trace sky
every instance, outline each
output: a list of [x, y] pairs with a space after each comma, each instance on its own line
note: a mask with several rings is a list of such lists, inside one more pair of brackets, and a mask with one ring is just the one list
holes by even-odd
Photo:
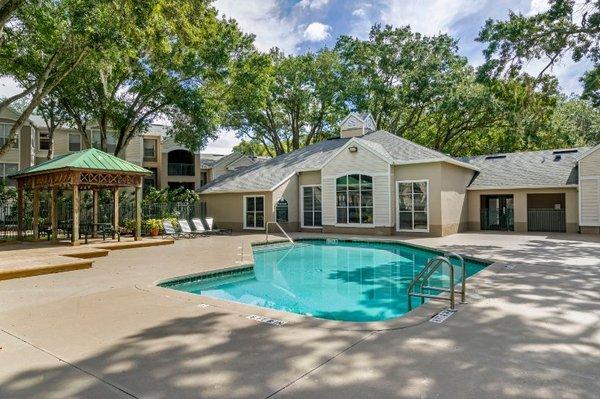
[[[458, 40], [459, 52], [468, 58], [475, 67], [483, 62], [483, 45], [474, 40], [487, 19], [506, 19], [509, 10], [526, 14], [535, 14], [548, 8], [547, 0], [215, 0], [214, 5], [225, 16], [236, 19], [243, 31], [256, 35], [255, 44], [259, 50], [266, 51], [276, 46], [289, 54], [297, 54], [333, 46], [339, 35], [350, 35], [367, 39], [371, 26], [377, 23], [399, 26], [410, 25], [413, 30], [429, 35], [448, 33]], [[581, 93], [579, 78], [587, 66], [585, 62], [574, 64], [570, 59], [566, 59], [551, 71], [558, 79], [563, 93]], [[205, 152], [221, 154], [227, 154], [239, 141], [233, 132], [220, 132], [219, 139], [209, 144]], [[8, 95], [15, 92], [14, 83], [5, 78], [0, 78], [0, 95]], [[533, 62], [526, 68], [530, 72], [539, 71], [540, 62]]]

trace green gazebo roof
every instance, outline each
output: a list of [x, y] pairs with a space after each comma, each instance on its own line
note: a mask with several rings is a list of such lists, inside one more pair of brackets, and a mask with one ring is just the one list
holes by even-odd
[[153, 173], [144, 168], [97, 149], [91, 148], [77, 152], [60, 156], [42, 163], [24, 169], [10, 176], [12, 178], [18, 178], [24, 176], [43, 173], [49, 173], [61, 170], [88, 170], [112, 172], [118, 172], [142, 174], [149, 174]]

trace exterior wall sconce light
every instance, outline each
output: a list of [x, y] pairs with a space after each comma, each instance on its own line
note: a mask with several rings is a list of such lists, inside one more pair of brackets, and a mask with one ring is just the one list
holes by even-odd
[[354, 153], [358, 151], [358, 150], [357, 146], [353, 145], [349, 147], [348, 146], [348, 150], [352, 153]]

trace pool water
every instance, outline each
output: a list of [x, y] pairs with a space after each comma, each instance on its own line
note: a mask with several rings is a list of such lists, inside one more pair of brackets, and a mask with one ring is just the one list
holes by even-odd
[[[254, 267], [232, 273], [223, 273], [161, 284], [174, 289], [215, 298], [333, 320], [361, 322], [385, 320], [401, 316], [408, 311], [407, 286], [432, 257], [440, 256], [440, 252], [394, 243], [364, 242], [350, 241], [302, 240], [294, 246], [280, 244], [254, 247]], [[431, 277], [430, 285], [449, 287], [449, 270], [445, 265]], [[467, 276], [471, 276], [488, 266], [482, 262], [466, 261]], [[412, 298], [414, 308], [422, 303], [419, 298]], [[461, 270], [458, 266], [455, 279], [460, 280]], [[461, 263], [453, 260], [457, 266]]]

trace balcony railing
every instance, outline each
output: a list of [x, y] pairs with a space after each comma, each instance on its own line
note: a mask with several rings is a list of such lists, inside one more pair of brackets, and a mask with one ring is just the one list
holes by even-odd
[[194, 164], [172, 163], [168, 163], [168, 176], [195, 176], [195, 171]]

